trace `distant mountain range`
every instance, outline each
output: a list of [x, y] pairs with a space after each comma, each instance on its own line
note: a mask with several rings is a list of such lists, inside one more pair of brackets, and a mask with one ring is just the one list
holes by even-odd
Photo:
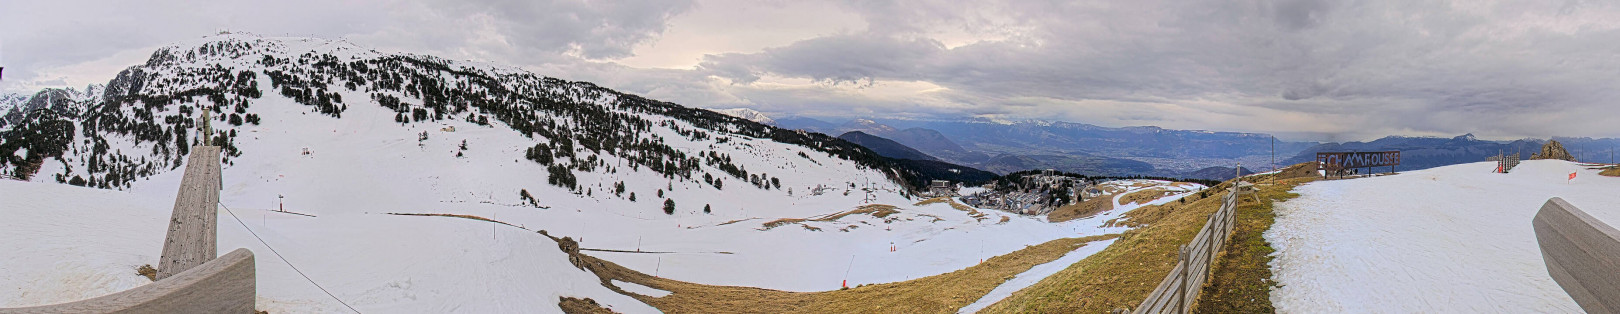
[[[778, 119], [778, 127], [833, 134], [855, 131], [889, 139], [941, 160], [999, 173], [1033, 169], [1053, 169], [1082, 174], [1117, 176], [1143, 175], [1177, 177], [1212, 166], [1233, 166], [1240, 162], [1253, 165], [1270, 162], [1271, 137], [1267, 134], [1173, 130], [1151, 127], [1110, 128], [1078, 123], [1034, 121], [1002, 122], [983, 120], [934, 121], [855, 119], [841, 125], [805, 117]], [[1291, 156], [1318, 143], [1278, 141], [1277, 157]]]
[[892, 140], [868, 134], [861, 131], [851, 131], [838, 136], [838, 138], [863, 146], [882, 156], [892, 158], [914, 160], [939, 160], [934, 157]]
[[[1469, 134], [1452, 138], [1391, 136], [1368, 142], [1330, 143], [1275, 141], [1268, 134], [1167, 129], [1156, 127], [1131, 127], [1111, 128], [1079, 123], [1034, 121], [1009, 122], [975, 119], [943, 121], [855, 119], [841, 125], [803, 116], [778, 120], [778, 127], [825, 133], [840, 133], [854, 131], [888, 139], [940, 160], [1003, 174], [1021, 170], [1052, 169], [1090, 175], [1119, 176], [1137, 175], [1213, 179], [1229, 178], [1240, 163], [1245, 169], [1269, 168], [1273, 159], [1278, 167], [1314, 160], [1316, 152], [1380, 151], [1402, 150], [1403, 162], [1396, 170], [1415, 170], [1476, 161], [1501, 153], [1522, 152], [1525, 159], [1547, 141], [1539, 139], [1504, 141], [1480, 140]], [[1580, 159], [1592, 162], [1612, 162], [1611, 149], [1620, 146], [1620, 139], [1567, 138], [1555, 137]]]
[[1255, 172], [1245, 167], [1236, 168], [1215, 166], [1191, 172], [1184, 177], [1188, 178], [1212, 180], [1217, 181], [1222, 181], [1229, 180], [1241, 175], [1245, 175], [1254, 174]]
[[[1539, 139], [1523, 139], [1511, 141], [1493, 141], [1481, 140], [1470, 134], [1450, 138], [1390, 136], [1367, 142], [1326, 143], [1307, 148], [1294, 157], [1285, 160], [1285, 164], [1313, 161], [1317, 152], [1392, 151], [1401, 151], [1402, 161], [1396, 170], [1416, 170], [1456, 164], [1483, 161], [1487, 157], [1502, 154], [1512, 155], [1517, 153], [1523, 158], [1529, 158], [1531, 154], [1538, 151], [1547, 141]], [[1612, 162], [1611, 149], [1620, 145], [1620, 139], [1606, 138], [1602, 139], [1553, 137], [1581, 161], [1608, 163]]]

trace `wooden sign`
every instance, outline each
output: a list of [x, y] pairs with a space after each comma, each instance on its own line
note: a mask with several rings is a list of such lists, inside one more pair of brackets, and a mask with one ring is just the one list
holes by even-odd
[[1325, 168], [1331, 170], [1391, 166], [1395, 166], [1400, 164], [1401, 157], [1399, 151], [1385, 151], [1381, 152], [1317, 152], [1317, 161]]

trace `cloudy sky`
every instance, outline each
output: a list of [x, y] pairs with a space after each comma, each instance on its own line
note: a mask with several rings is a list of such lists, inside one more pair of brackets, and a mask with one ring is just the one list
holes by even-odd
[[1612, 1], [1437, 1], [1422, 0], [1088, 1], [987, 0], [757, 1], [712, 0], [646, 1], [490, 1], [468, 0], [418, 1], [299, 0], [277, 1], [59, 1], [0, 2], [0, 62], [6, 69], [0, 92], [27, 93], [43, 88], [104, 83], [121, 69], [144, 61], [154, 48], [223, 30], [340, 39], [386, 51], [421, 53], [515, 65], [545, 75], [593, 83], [699, 108], [749, 107], [779, 116], [795, 114], [836, 119], [854, 117], [1045, 119], [1114, 126], [1155, 125], [1169, 128], [1267, 132], [1294, 139], [1361, 140], [1392, 134], [1450, 136], [1466, 133], [1497, 139], [1557, 136], [1620, 137], [1620, 5]]

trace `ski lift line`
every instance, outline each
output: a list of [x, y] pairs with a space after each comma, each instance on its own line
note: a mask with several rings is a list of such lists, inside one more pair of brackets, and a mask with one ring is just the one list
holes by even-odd
[[314, 281], [314, 280], [295, 266], [288, 260], [254, 232], [221, 201], [218, 205], [223, 208], [251, 234], [269, 250], [297, 273], [319, 289], [347, 308], [356, 313], [362, 313], [351, 306]]

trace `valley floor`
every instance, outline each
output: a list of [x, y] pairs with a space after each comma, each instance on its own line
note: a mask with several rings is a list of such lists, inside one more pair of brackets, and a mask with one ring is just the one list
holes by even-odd
[[[1561, 197], [1599, 219], [1613, 224], [1620, 223], [1620, 179], [1598, 176], [1596, 170], [1565, 161], [1537, 160], [1525, 162], [1508, 174], [1491, 173], [1496, 163], [1487, 162], [1463, 164], [1363, 179], [1319, 181], [1298, 187], [1295, 191], [1303, 196], [1276, 205], [1276, 223], [1265, 235], [1278, 252], [1271, 268], [1280, 287], [1274, 290], [1271, 298], [1279, 312], [1298, 313], [1365, 312], [1541, 312], [1581, 313], [1581, 308], [1548, 276], [1530, 220], [1550, 197]], [[1570, 173], [1577, 173], [1576, 179], [1567, 180]]]

